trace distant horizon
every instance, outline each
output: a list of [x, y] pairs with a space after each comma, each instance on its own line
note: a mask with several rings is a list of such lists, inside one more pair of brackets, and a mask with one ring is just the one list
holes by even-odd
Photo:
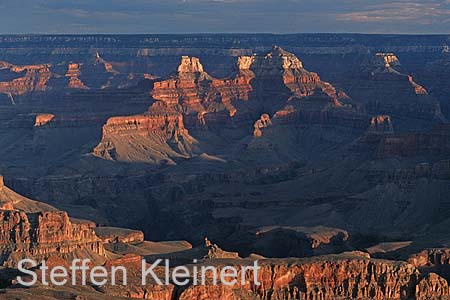
[[417, 0], [275, 0], [108, 0], [99, 1], [79, 0], [16, 0], [0, 2], [0, 27], [3, 34], [144, 34], [152, 31], [161, 34], [236, 33], [271, 33], [275, 34], [324, 33], [397, 34], [419, 35], [438, 34], [450, 34], [450, 0], [429, 0], [425, 2]]
[[181, 35], [179, 36], [188, 35], [281, 35], [279, 36], [286, 35], [356, 35], [379, 36], [450, 36], [450, 33], [376, 33], [354, 32], [308, 32], [286, 33], [255, 32], [194, 32], [178, 33], [174, 32], [168, 33], [116, 33], [112, 32], [98, 33], [35, 33], [31, 32], [17, 33], [4, 33], [0, 32], [0, 36], [110, 36], [132, 36], [161, 35], [159, 36], [168, 35]]

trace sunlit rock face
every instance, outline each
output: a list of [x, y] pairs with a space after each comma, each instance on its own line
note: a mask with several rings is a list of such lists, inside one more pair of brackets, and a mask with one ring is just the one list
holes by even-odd
[[[384, 261], [373, 261], [354, 253], [333, 257], [324, 257], [307, 262], [291, 260], [278, 260], [267, 263], [263, 262], [258, 276], [261, 286], [255, 286], [250, 283], [239, 287], [209, 286], [196, 286], [190, 287], [181, 294], [180, 299], [190, 300], [195, 299], [264, 299], [331, 299], [335, 298], [350, 299], [407, 299], [411, 298], [424, 299], [437, 299], [448, 295], [448, 287], [438, 275], [432, 274], [421, 280], [420, 273], [410, 264]], [[253, 274], [248, 274], [249, 278]]]
[[79, 77], [81, 72], [80, 69], [80, 65], [75, 63], [69, 63], [67, 72], [65, 75], [69, 80], [68, 87], [72, 89], [89, 89], [80, 79]]
[[216, 79], [207, 74], [197, 58], [183, 57], [177, 73], [171, 79], [154, 83], [153, 98], [163, 102], [170, 106], [179, 105], [187, 115], [197, 114], [198, 122], [204, 124], [209, 116], [212, 122], [220, 120], [225, 116], [235, 119], [253, 117], [259, 110], [265, 110], [274, 115], [279, 109], [284, 109], [287, 104], [295, 106], [298, 113], [304, 114], [303, 119], [310, 121], [316, 119], [319, 123], [327, 120], [326, 112], [334, 109], [342, 111], [355, 112], [358, 108], [345, 93], [337, 91], [331, 84], [321, 81], [320, 77], [315, 73], [305, 70], [302, 63], [295, 55], [284, 50], [279, 47], [274, 47], [271, 51], [263, 55], [243, 56], [238, 58], [235, 71], [231, 77], [224, 79]]
[[396, 55], [393, 53], [377, 53], [372, 57], [371, 61], [371, 65], [374, 66], [378, 67], [381, 69], [394, 69], [401, 66], [400, 62]]
[[[262, 136], [262, 129], [272, 124], [271, 118], [276, 123], [307, 123], [332, 124], [360, 128], [368, 127], [368, 120], [360, 108], [345, 93], [337, 91], [331, 84], [322, 81], [318, 75], [304, 69], [302, 62], [294, 55], [276, 46], [271, 51], [263, 55], [243, 56], [238, 58], [233, 74], [224, 79], [217, 79], [208, 74], [197, 57], [182, 56], [177, 71], [164, 80], [155, 80], [151, 94], [155, 102], [151, 105], [146, 114], [141, 116], [111, 118], [104, 127], [102, 142], [94, 151], [95, 156], [128, 161], [138, 160], [160, 163], [165, 160], [173, 164], [176, 157], [190, 157], [195, 154], [196, 140], [189, 136], [188, 129], [209, 130], [213, 127], [241, 131], [251, 136], [252, 126], [254, 136]], [[126, 142], [115, 141], [119, 136], [127, 137], [133, 146], [130, 150]], [[139, 152], [153, 152], [161, 149], [157, 158], [152, 154], [139, 155]], [[133, 155], [119, 154], [121, 152], [126, 153], [128, 148]], [[126, 131], [118, 132], [117, 128], [126, 128]], [[150, 140], [159, 147], [150, 146]], [[263, 118], [258, 121], [263, 111]], [[143, 149], [154, 149], [149, 151]]]
[[244, 69], [249, 67], [255, 78], [251, 81], [253, 89], [254, 103], [256, 110], [267, 112], [273, 119], [274, 124], [279, 123], [290, 123], [331, 124], [360, 128], [367, 126], [367, 121], [362, 106], [351, 99], [343, 92], [338, 90], [331, 84], [321, 80], [318, 74], [309, 71], [304, 68], [302, 63], [295, 55], [276, 46], [267, 54], [243, 58], [241, 63]]
[[209, 118], [209, 122], [221, 122], [225, 119], [235, 116], [236, 113], [240, 113], [233, 105], [234, 102], [248, 100], [251, 89], [250, 82], [253, 75], [251, 72], [241, 73], [239, 68], [235, 76], [225, 79], [218, 79], [214, 78], [204, 71], [204, 69], [198, 58], [182, 56], [178, 72], [166, 80], [155, 82], [152, 94], [154, 99], [163, 103], [170, 109], [182, 112], [187, 118], [186, 122], [191, 126], [200, 125], [205, 125]]
[[30, 65], [18, 66], [2, 61], [4, 62], [0, 62], [0, 69], [3, 73], [8, 72], [10, 73], [11, 81], [4, 81], [0, 82], [0, 93], [6, 94], [12, 96], [19, 96], [36, 91], [39, 92], [43, 92], [47, 90], [47, 84], [52, 76], [51, 65], [49, 64]]
[[53, 120], [54, 120], [55, 116], [52, 114], [38, 114], [37, 116], [36, 114], [35, 125], [33, 126], [38, 127], [44, 126], [48, 124]]
[[101, 143], [94, 150], [94, 155], [111, 160], [152, 162], [157, 164], [164, 163], [173, 163], [173, 159], [180, 158], [186, 158], [190, 156], [197, 143], [189, 134], [188, 130], [184, 126], [182, 114], [171, 113], [157, 115], [153, 114], [140, 115], [125, 117], [118, 117], [110, 118], [103, 127], [103, 135]]
[[16, 266], [19, 260], [24, 258], [43, 259], [53, 255], [69, 256], [73, 253], [77, 251], [89, 253], [91, 252], [100, 256], [103, 255], [103, 247], [101, 242], [95, 234], [93, 230], [93, 224], [89, 222], [72, 222], [66, 212], [51, 212], [29, 213], [14, 211], [0, 211], [0, 221], [1, 225], [0, 246], [2, 257], [1, 264], [9, 266]]

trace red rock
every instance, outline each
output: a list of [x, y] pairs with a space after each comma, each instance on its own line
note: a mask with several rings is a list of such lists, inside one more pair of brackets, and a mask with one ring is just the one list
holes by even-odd
[[122, 228], [108, 227], [98, 227], [93, 229], [97, 236], [105, 243], [136, 243], [144, 241], [144, 232], [137, 230], [131, 230]]
[[417, 267], [425, 267], [445, 265], [450, 265], [450, 249], [442, 248], [444, 249], [430, 249], [424, 250], [419, 253], [410, 256], [410, 257], [407, 261]]
[[416, 300], [429, 299], [446, 299], [450, 298], [450, 289], [448, 283], [445, 279], [434, 273], [427, 274], [423, 279], [421, 279], [416, 287]]
[[80, 71], [80, 65], [75, 63], [71, 63], [68, 65], [68, 69], [65, 75], [65, 76], [69, 78], [69, 82], [68, 87], [72, 89], [90, 89], [79, 79]]
[[[181, 294], [180, 299], [186, 300], [201, 299], [222, 299], [226, 300], [251, 299], [303, 299], [307, 300], [328, 299], [414, 299], [416, 292], [415, 288], [419, 273], [413, 266], [403, 263], [384, 261], [374, 261], [352, 254], [345, 260], [346, 254], [334, 258], [328, 257], [315, 258], [310, 261], [282, 260], [260, 261], [261, 269], [258, 273], [258, 280], [262, 284], [258, 286], [252, 283], [253, 273], [249, 272], [245, 277], [249, 280], [244, 284], [231, 287], [215, 286], [192, 286]], [[422, 285], [420, 295], [434, 295], [435, 291]]]
[[262, 132], [261, 129], [268, 127], [272, 125], [272, 123], [268, 114], [263, 114], [260, 119], [255, 122], [254, 127], [254, 136], [256, 137], [260, 137], [262, 136]]
[[[197, 142], [190, 136], [188, 131], [184, 126], [183, 115], [175, 113], [158, 114], [151, 114], [123, 117], [114, 117], [109, 119], [103, 127], [103, 133], [102, 140], [98, 146], [94, 149], [94, 155], [98, 157], [114, 160], [152, 161], [169, 160], [173, 157], [189, 157], [192, 148]], [[149, 151], [141, 151], [128, 148], [133, 146], [126, 139], [135, 140], [137, 144], [149, 144], [144, 147]], [[129, 149], [136, 152], [131, 153], [131, 158]], [[142, 146], [135, 146], [139, 148]]]
[[0, 93], [3, 93], [14, 96], [19, 95], [23, 95], [35, 91], [42, 92], [47, 89], [47, 84], [50, 79], [52, 75], [50, 69], [51, 65], [47, 64], [36, 65], [16, 66], [2, 61], [0, 69], [8, 69], [12, 72], [17, 74], [24, 73], [22, 77], [17, 78], [7, 82], [0, 82]]
[[40, 127], [45, 125], [52, 121], [55, 117], [53, 114], [38, 114], [36, 117], [35, 125], [33, 126], [38, 127]]
[[141, 256], [133, 254], [128, 254], [119, 258], [107, 261], [104, 266], [108, 269], [111, 269], [111, 267], [116, 266], [123, 266], [127, 268], [127, 270], [131, 270], [135, 271], [137, 270], [141, 270], [142, 258]]
[[101, 242], [95, 234], [90, 224], [86, 222], [79, 222], [75, 223], [70, 220], [66, 212], [53, 212], [27, 213], [16, 211], [0, 211], [0, 222], [1, 226], [0, 235], [0, 249], [3, 254], [1, 263], [8, 266], [13, 266], [22, 258], [27, 257], [39, 260], [52, 256], [68, 254], [77, 249], [86, 250], [99, 255], [103, 255], [104, 250]]

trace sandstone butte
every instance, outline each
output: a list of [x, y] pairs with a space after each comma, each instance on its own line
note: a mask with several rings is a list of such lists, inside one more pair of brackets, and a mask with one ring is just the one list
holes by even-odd
[[88, 87], [79, 79], [80, 71], [80, 65], [76, 63], [71, 63], [68, 65], [68, 69], [65, 75], [65, 76], [69, 78], [69, 80], [68, 87], [74, 89], [88, 89]]
[[[56, 211], [26, 212], [15, 207], [27, 207], [22, 202], [33, 201], [25, 198], [16, 199], [17, 195], [5, 186], [0, 176], [0, 190], [3, 202], [11, 201], [10, 209], [0, 211], [0, 246], [3, 265], [13, 267], [20, 258], [48, 259], [50, 268], [67, 264], [74, 258], [95, 258], [97, 264], [103, 264], [108, 268], [115, 265], [126, 265], [133, 275], [127, 287], [105, 285], [94, 290], [84, 288], [74, 289], [63, 287], [51, 287], [43, 289], [39, 285], [28, 290], [15, 285], [12, 278], [2, 274], [4, 269], [0, 269], [1, 280], [7, 282], [7, 289], [2, 292], [2, 299], [38, 299], [35, 295], [47, 295], [45, 299], [57, 299], [67, 293], [78, 299], [121, 299], [186, 300], [209, 299], [213, 300], [266, 299], [380, 299], [446, 299], [450, 294], [448, 282], [439, 274], [444, 274], [450, 265], [450, 250], [446, 249], [427, 250], [414, 255], [406, 262], [371, 259], [368, 253], [354, 252], [303, 259], [269, 259], [259, 258], [261, 269], [256, 276], [262, 285], [254, 285], [253, 274], [247, 270], [245, 284], [238, 283], [234, 286], [214, 285], [178, 287], [173, 285], [159, 286], [151, 282], [145, 286], [140, 285], [139, 271], [141, 256], [133, 254], [113, 255], [105, 249], [104, 245], [113, 243], [135, 245], [143, 242], [143, 235], [139, 232], [115, 228], [96, 228], [93, 222], [70, 219], [66, 212]], [[205, 245], [186, 252], [189, 257], [197, 257], [201, 264], [216, 266], [219, 270], [227, 265], [234, 265], [240, 270], [242, 265], [250, 264], [252, 260], [239, 258], [236, 253], [227, 252], [205, 239]], [[172, 255], [180, 256], [182, 252], [159, 254], [168, 257]]]
[[[234, 73], [226, 79], [215, 79], [207, 73], [198, 58], [183, 56], [177, 71], [166, 79], [154, 82], [152, 96], [155, 101], [146, 113], [140, 115], [116, 117], [110, 118], [103, 127], [102, 142], [94, 149], [94, 155], [111, 160], [171, 161], [177, 157], [190, 157], [198, 146], [196, 141], [189, 133], [189, 129], [206, 129], [211, 126], [248, 128], [250, 134], [253, 130], [256, 137], [262, 136], [265, 127], [271, 125], [300, 122], [339, 125], [360, 128], [369, 127], [369, 120], [358, 104], [350, 99], [345, 93], [338, 91], [330, 84], [321, 80], [318, 75], [303, 68], [303, 64], [295, 55], [274, 46], [271, 52], [263, 55], [243, 56], [238, 58]], [[134, 153], [137, 149], [146, 149], [139, 153]], [[261, 117], [260, 111], [268, 111]]]
[[331, 118], [326, 115], [335, 113], [345, 118], [345, 113], [351, 113], [356, 120], [356, 108], [347, 103], [349, 99], [344, 93], [338, 92], [331, 84], [322, 81], [318, 75], [303, 68], [303, 63], [294, 55], [276, 46], [268, 53], [263, 55], [243, 56], [238, 58], [234, 73], [230, 77], [223, 79], [216, 79], [206, 73], [198, 58], [183, 56], [177, 73], [168, 79], [154, 83], [152, 95], [155, 100], [163, 103], [165, 108], [184, 113], [187, 126], [205, 125], [216, 122], [247, 121], [255, 118], [255, 111], [265, 110], [271, 115], [281, 118], [286, 117], [288, 109], [293, 108], [297, 118], [302, 117], [313, 122], [332, 122]]

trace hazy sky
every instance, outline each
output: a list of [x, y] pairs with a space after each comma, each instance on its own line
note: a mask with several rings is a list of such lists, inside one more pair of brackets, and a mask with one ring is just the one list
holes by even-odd
[[279, 33], [329, 32], [399, 33], [450, 33], [450, 0], [399, 0], [395, 1], [373, 0], [0, 0], [0, 33], [157, 33], [256, 32]]

